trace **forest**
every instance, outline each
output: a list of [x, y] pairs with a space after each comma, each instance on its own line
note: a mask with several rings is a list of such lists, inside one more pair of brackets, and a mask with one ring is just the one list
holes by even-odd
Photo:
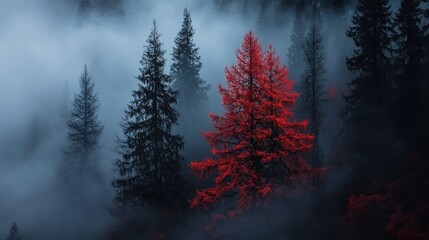
[[429, 0], [185, 0], [181, 1], [117, 0], [7, 0], [0, 3], [0, 239], [10, 240], [89, 239], [293, 239], [348, 240], [371, 239], [426, 240], [429, 236], [429, 133]]

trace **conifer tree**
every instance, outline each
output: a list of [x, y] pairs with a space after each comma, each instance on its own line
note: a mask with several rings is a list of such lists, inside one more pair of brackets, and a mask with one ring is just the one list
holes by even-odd
[[191, 109], [204, 103], [207, 99], [207, 84], [200, 77], [199, 73], [202, 65], [198, 51], [199, 49], [194, 42], [193, 38], [195, 31], [192, 25], [192, 22], [189, 10], [185, 8], [183, 14], [183, 21], [181, 29], [175, 39], [172, 56], [171, 75], [174, 80], [174, 86], [179, 92], [178, 103], [181, 108], [186, 107]]
[[[320, 131], [325, 114], [322, 109], [325, 99], [324, 80], [325, 82], [325, 63], [324, 40], [321, 32], [322, 26], [322, 21], [320, 15], [320, 10], [318, 6], [313, 6], [313, 16], [312, 23], [304, 44], [304, 50], [305, 70], [303, 75], [303, 79], [300, 84], [301, 92], [301, 105], [300, 107], [303, 111], [305, 119], [309, 119], [309, 131], [314, 137], [314, 142], [310, 157], [313, 169], [317, 169], [321, 168], [323, 159], [323, 152], [319, 143]], [[313, 184], [316, 186], [320, 184], [319, 174], [315, 174], [313, 177]]]
[[202, 65], [199, 54], [199, 50], [194, 41], [194, 37], [195, 31], [192, 25], [191, 16], [189, 10], [185, 8], [183, 14], [183, 21], [182, 26], [175, 39], [172, 56], [172, 64], [170, 69], [170, 73], [173, 78], [173, 88], [179, 92], [177, 103], [177, 109], [180, 114], [178, 121], [178, 132], [184, 135], [185, 144], [183, 153], [187, 159], [196, 159], [207, 146], [202, 144], [204, 140], [200, 132], [200, 130], [206, 127], [209, 123], [207, 107], [207, 93], [209, 86], [200, 76], [200, 72]]
[[12, 223], [14, 224], [12, 225], [8, 236], [6, 240], [21, 240], [21, 237], [20, 236], [18, 227], [16, 223]]
[[258, 40], [250, 31], [245, 37], [241, 48], [236, 52], [237, 63], [226, 70], [227, 88], [219, 86], [219, 91], [222, 96], [225, 114], [221, 116], [211, 114], [215, 130], [204, 134], [212, 148], [212, 152], [216, 157], [200, 162], [192, 162], [190, 166], [192, 171], [201, 177], [209, 175], [215, 175], [215, 187], [199, 190], [191, 203], [191, 207], [211, 207], [214, 203], [230, 197], [237, 200], [236, 208], [233, 212], [242, 210], [262, 201], [269, 195], [290, 190], [286, 186], [293, 187], [299, 180], [311, 171], [311, 167], [299, 156], [302, 152], [310, 149], [312, 137], [300, 131], [306, 127], [306, 122], [293, 122], [291, 109], [294, 105], [298, 95], [292, 91], [292, 82], [287, 79], [285, 66], [280, 66], [279, 60], [271, 46], [265, 58]]
[[393, 38], [396, 44], [396, 49], [394, 49], [395, 63], [395, 68], [398, 75], [396, 81], [395, 98], [398, 111], [396, 117], [401, 130], [405, 133], [414, 135], [416, 131], [413, 131], [418, 124], [418, 120], [420, 105], [420, 90], [423, 85], [424, 73], [424, 46], [425, 40], [424, 31], [422, 28], [423, 9], [420, 8], [421, 0], [402, 0], [399, 10], [395, 15], [394, 20], [395, 31]]
[[305, 39], [306, 30], [305, 15], [304, 17], [306, 5], [304, 0], [298, 0], [295, 7], [295, 13], [293, 26], [291, 38], [291, 44], [288, 50], [287, 59], [288, 57], [288, 68], [291, 69], [290, 75], [293, 80], [297, 80], [300, 76], [302, 74], [304, 62], [304, 58], [303, 47]]
[[181, 182], [180, 169], [182, 158], [179, 153], [183, 146], [182, 136], [173, 134], [172, 127], [177, 122], [178, 112], [172, 107], [176, 102], [178, 93], [171, 88], [172, 77], [164, 73], [165, 63], [164, 52], [160, 39], [160, 35], [154, 21], [152, 30], [147, 40], [141, 60], [140, 74], [137, 78], [139, 82], [137, 90], [132, 93], [133, 99], [129, 104], [122, 124], [123, 138], [118, 140], [121, 157], [115, 161], [119, 176], [113, 179], [112, 183], [116, 191], [115, 203], [121, 208], [146, 207], [158, 208], [169, 207], [177, 201], [180, 195], [179, 186]]
[[98, 114], [99, 104], [97, 95], [94, 90], [95, 85], [93, 82], [86, 65], [80, 78], [80, 92], [75, 94], [68, 122], [67, 121], [68, 131], [68, 138], [70, 147], [66, 152], [71, 162], [68, 167], [69, 167], [71, 171], [76, 171], [71, 175], [80, 175], [88, 173], [95, 174], [97, 171], [96, 166], [95, 151], [99, 146], [99, 141], [103, 128], [103, 127], [98, 118]]
[[[390, 145], [393, 138], [390, 136], [391, 132], [389, 121], [392, 85], [391, 64], [388, 54], [391, 48], [391, 14], [388, 0], [360, 0], [353, 15], [352, 20], [353, 26], [349, 28], [346, 34], [354, 41], [355, 48], [352, 56], [346, 59], [347, 68], [352, 72], [353, 78], [349, 83], [350, 93], [345, 96], [346, 105], [343, 110], [343, 116], [346, 121], [348, 130], [353, 137], [351, 140], [351, 146], [356, 153], [349, 156], [357, 160], [381, 164], [387, 157], [380, 155], [389, 152], [386, 148]], [[360, 156], [358, 159], [351, 156]]]

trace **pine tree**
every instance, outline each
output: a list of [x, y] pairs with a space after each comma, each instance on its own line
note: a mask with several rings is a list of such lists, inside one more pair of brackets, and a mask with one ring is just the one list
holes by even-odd
[[14, 224], [12, 225], [8, 236], [6, 240], [21, 240], [21, 237], [20, 236], [18, 227], [16, 223], [12, 223]]
[[66, 152], [68, 156], [73, 162], [68, 167], [72, 171], [77, 171], [71, 175], [84, 175], [87, 173], [96, 174], [97, 170], [94, 155], [99, 145], [99, 139], [103, 129], [102, 125], [98, 119], [98, 112], [99, 106], [97, 94], [94, 91], [95, 84], [93, 82], [86, 65], [80, 78], [80, 92], [75, 94], [70, 114], [70, 118], [67, 123], [68, 129], [68, 138], [70, 146]]
[[[382, 154], [390, 151], [385, 148], [390, 145], [392, 140], [389, 119], [390, 112], [389, 111], [391, 99], [392, 78], [389, 74], [391, 67], [389, 58], [387, 54], [390, 50], [391, 42], [391, 14], [389, 9], [388, 0], [360, 0], [353, 15], [352, 20], [353, 26], [349, 28], [346, 34], [353, 40], [356, 47], [351, 57], [346, 59], [347, 68], [354, 74], [354, 78], [349, 82], [350, 93], [345, 98], [346, 104], [343, 110], [343, 116], [346, 121], [348, 130], [353, 138], [351, 141], [351, 146], [359, 158], [353, 158], [360, 161], [367, 161], [380, 164], [389, 158]], [[352, 153], [350, 157], [355, 156]]]
[[198, 53], [199, 49], [194, 42], [193, 37], [195, 33], [192, 23], [190, 12], [185, 7], [183, 14], [183, 21], [181, 29], [175, 39], [172, 56], [171, 75], [174, 79], [174, 86], [179, 92], [178, 104], [181, 108], [186, 107], [191, 109], [201, 104], [207, 100], [207, 92], [208, 88], [206, 83], [201, 79], [199, 74], [202, 64]]
[[180, 169], [182, 158], [179, 153], [183, 146], [182, 136], [172, 134], [172, 126], [176, 124], [179, 113], [172, 107], [176, 102], [178, 93], [169, 86], [173, 79], [164, 73], [165, 63], [164, 52], [155, 21], [142, 56], [138, 87], [132, 94], [133, 98], [125, 112], [124, 121], [122, 125], [124, 138], [118, 140], [121, 156], [116, 162], [116, 167], [119, 172], [119, 177], [113, 179], [112, 183], [116, 191], [115, 203], [121, 208], [132, 207], [145, 207], [160, 208], [172, 206], [178, 199], [180, 195], [179, 188], [181, 182]]
[[207, 92], [209, 87], [207, 83], [200, 78], [200, 72], [202, 65], [198, 51], [199, 49], [194, 42], [193, 38], [195, 33], [192, 23], [190, 12], [185, 8], [183, 14], [183, 21], [181, 29], [175, 38], [172, 56], [172, 64], [170, 69], [170, 73], [173, 78], [173, 88], [179, 92], [177, 103], [177, 110], [181, 113], [178, 122], [178, 132], [184, 135], [185, 144], [183, 153], [187, 159], [193, 159], [199, 158], [202, 151], [207, 149], [206, 145], [202, 145], [204, 140], [200, 132], [200, 130], [206, 127], [209, 123], [207, 107]]
[[423, 11], [420, 7], [421, 0], [402, 0], [399, 10], [396, 14], [394, 20], [395, 32], [393, 38], [396, 44], [396, 49], [394, 50], [396, 63], [396, 69], [398, 76], [396, 83], [396, 104], [398, 111], [396, 118], [400, 127], [404, 133], [411, 134], [413, 139], [415, 136], [415, 129], [418, 125], [418, 120], [420, 105], [420, 90], [423, 85], [424, 63], [424, 45], [425, 41], [424, 30], [422, 29]]
[[72, 153], [74, 153], [83, 156], [90, 154], [90, 152], [98, 147], [99, 139], [103, 129], [102, 125], [98, 119], [97, 113], [99, 106], [97, 94], [94, 91], [94, 84], [85, 64], [80, 80], [80, 90], [79, 94], [75, 94], [70, 115], [70, 118], [68, 122], [68, 137], [72, 147]]
[[388, 4], [388, 0], [360, 0], [352, 19], [353, 26], [347, 32], [347, 36], [353, 40], [356, 47], [352, 57], [346, 59], [347, 66], [350, 71], [355, 74], [355, 78], [349, 83], [351, 94], [345, 98], [351, 109], [360, 106], [365, 106], [384, 103], [388, 101], [390, 84], [386, 72], [388, 72], [390, 64], [387, 54], [390, 50], [391, 42], [390, 33], [392, 32], [391, 25], [391, 15]]
[[[320, 10], [318, 6], [313, 6], [313, 18], [309, 33], [307, 35], [304, 45], [304, 50], [305, 70], [303, 75], [303, 79], [300, 84], [301, 92], [301, 105], [300, 107], [303, 111], [305, 119], [309, 119], [309, 128], [310, 132], [314, 137], [314, 141], [313, 148], [311, 152], [311, 161], [313, 169], [317, 169], [321, 168], [323, 159], [323, 153], [319, 142], [320, 138], [320, 131], [325, 114], [321, 109], [326, 98], [325, 95], [324, 85], [325, 65], [324, 39], [321, 33], [322, 25], [322, 21], [320, 15]], [[316, 186], [320, 184], [319, 174], [315, 174], [313, 177], [313, 184]]]
[[306, 122], [295, 122], [291, 120], [293, 115], [291, 111], [298, 95], [292, 92], [292, 82], [286, 78], [286, 68], [279, 66], [279, 60], [271, 46], [264, 59], [261, 45], [251, 32], [245, 36], [242, 47], [236, 52], [237, 63], [226, 70], [227, 88], [219, 87], [226, 113], [222, 116], [211, 114], [215, 131], [204, 133], [217, 159], [210, 159], [200, 162], [192, 162], [190, 166], [192, 171], [201, 177], [208, 175], [215, 175], [215, 186], [207, 189], [199, 190], [191, 203], [191, 207], [203, 207], [208, 208], [218, 201], [238, 195], [237, 202], [237, 207], [233, 212], [242, 210], [255, 204], [273, 193], [285, 192], [285, 186], [291, 187], [302, 177], [309, 173], [311, 169], [307, 163], [300, 157], [300, 153], [310, 149], [311, 136], [300, 131], [306, 127]]
[[288, 50], [287, 59], [288, 57], [288, 66], [291, 70], [290, 74], [292, 79], [297, 80], [302, 73], [304, 62], [304, 54], [302, 50], [305, 39], [306, 29], [307, 28], [304, 19], [306, 4], [304, 0], [300, 0], [296, 3], [294, 20], [291, 38], [291, 44]]

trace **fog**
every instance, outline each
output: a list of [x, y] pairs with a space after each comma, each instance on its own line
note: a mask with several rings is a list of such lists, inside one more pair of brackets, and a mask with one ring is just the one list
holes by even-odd
[[[18, 224], [22, 239], [90, 239], [99, 238], [118, 221], [109, 212], [114, 194], [110, 181], [115, 174], [112, 162], [116, 158], [114, 138], [121, 133], [120, 124], [124, 110], [131, 99], [131, 91], [136, 88], [142, 50], [155, 18], [157, 22], [167, 59], [166, 72], [171, 64], [171, 53], [175, 37], [181, 27], [183, 10], [186, 6], [190, 11], [196, 32], [195, 37], [203, 65], [200, 76], [211, 85], [209, 93], [209, 112], [222, 112], [221, 98], [217, 92], [217, 84], [224, 84], [224, 67], [234, 64], [236, 48], [240, 47], [244, 34], [252, 29], [260, 39], [265, 49], [272, 42], [283, 63], [287, 63], [286, 52], [289, 46], [293, 20], [293, 9], [285, 10], [281, 16], [272, 6], [261, 13], [259, 4], [249, 5], [247, 10], [243, 12], [238, 2], [222, 9], [210, 1], [189, 0], [185, 1], [144, 1], [132, 0], [124, 1], [123, 15], [92, 13], [84, 16], [79, 14], [76, 3], [69, 1], [34, 0], [2, 0], [0, 4], [0, 238], [6, 237], [13, 222]], [[75, 196], [61, 187], [58, 171], [67, 139], [65, 126], [61, 116], [61, 110], [79, 89], [79, 78], [86, 62], [100, 100], [99, 118], [105, 127], [101, 139], [100, 158], [103, 180], [98, 184], [83, 184], [78, 191], [84, 193], [82, 198]], [[348, 75], [343, 61], [351, 51], [351, 43], [344, 33], [350, 23], [350, 13], [339, 16], [332, 12], [327, 12], [325, 22], [327, 86], [338, 85], [340, 94], [345, 88]], [[335, 128], [341, 100], [337, 100], [336, 105], [329, 112], [326, 126]], [[336, 131], [330, 131], [324, 138], [324, 148], [330, 149]]]

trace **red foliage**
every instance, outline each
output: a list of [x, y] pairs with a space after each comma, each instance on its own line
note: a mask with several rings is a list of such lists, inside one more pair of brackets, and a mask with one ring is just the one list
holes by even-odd
[[301, 153], [311, 148], [312, 136], [302, 132], [307, 126], [307, 122], [295, 122], [291, 120], [293, 115], [291, 109], [294, 105], [298, 94], [292, 91], [293, 83], [287, 79], [287, 71], [285, 66], [280, 66], [279, 58], [271, 46], [265, 56], [257, 39], [250, 31], [245, 37], [241, 48], [236, 53], [237, 63], [226, 70], [227, 89], [219, 85], [219, 91], [221, 95], [226, 112], [222, 116], [210, 114], [216, 131], [203, 133], [209, 143], [216, 158], [198, 162], [192, 162], [190, 166], [192, 171], [199, 176], [215, 175], [215, 186], [207, 189], [199, 190], [190, 203], [192, 207], [199, 207], [208, 208], [220, 200], [238, 195], [237, 202], [237, 210], [239, 211], [263, 200], [272, 193], [285, 193], [285, 186], [293, 187], [296, 182], [312, 172], [311, 167], [300, 157]]
[[368, 239], [375, 239], [383, 235], [385, 227], [385, 222], [387, 221], [388, 215], [390, 209], [386, 204], [388, 197], [382, 194], [377, 194], [365, 195], [361, 194], [363, 195], [357, 196], [351, 195], [348, 200], [347, 213], [347, 219], [350, 227], [352, 231], [353, 239], [359, 239], [357, 236]]
[[381, 194], [374, 194], [370, 195], [363, 195], [357, 196], [353, 195], [349, 197], [348, 201], [347, 214], [348, 223], [357, 225], [361, 224], [370, 223], [369, 219], [373, 219], [375, 215], [376, 216], [380, 215], [380, 211], [383, 211], [383, 206], [387, 198], [387, 197]]
[[368, 195], [361, 195], [357, 197], [353, 195], [348, 199], [347, 212], [346, 216], [354, 235], [363, 238], [377, 235], [377, 239], [397, 239], [401, 240], [416, 239], [429, 239], [429, 204], [427, 200], [428, 195], [425, 190], [428, 184], [426, 172], [427, 166], [427, 161], [424, 157], [410, 155], [404, 162], [403, 169], [392, 179], [388, 179], [380, 184], [374, 184], [378, 190], [385, 193], [380, 193]]

